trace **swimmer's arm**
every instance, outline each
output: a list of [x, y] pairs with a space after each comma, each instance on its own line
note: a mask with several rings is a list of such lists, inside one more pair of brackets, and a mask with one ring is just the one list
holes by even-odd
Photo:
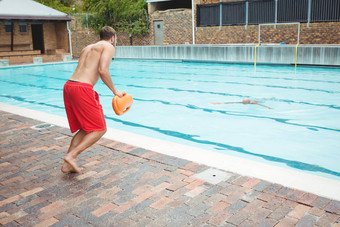
[[269, 109], [274, 109], [270, 107], [262, 104], [256, 103], [255, 104], [265, 107]]
[[112, 46], [105, 48], [104, 49], [101, 55], [99, 65], [99, 74], [102, 80], [106, 85], [113, 93], [115, 95], [122, 96], [122, 93], [116, 89], [112, 81], [111, 76], [109, 71], [109, 67], [110, 65], [115, 52], [115, 48]]

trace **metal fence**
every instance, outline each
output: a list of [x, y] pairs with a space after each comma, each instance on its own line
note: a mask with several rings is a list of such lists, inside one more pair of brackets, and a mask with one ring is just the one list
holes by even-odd
[[209, 4], [205, 5], [198, 5], [197, 15], [199, 26], [218, 26], [219, 24], [220, 13], [218, 4]]
[[197, 5], [197, 26], [213, 26], [236, 25], [249, 25], [269, 23], [305, 22], [309, 23], [312, 22], [319, 22], [340, 21], [340, 0], [247, 0], [247, 1], [212, 4], [204, 5]]

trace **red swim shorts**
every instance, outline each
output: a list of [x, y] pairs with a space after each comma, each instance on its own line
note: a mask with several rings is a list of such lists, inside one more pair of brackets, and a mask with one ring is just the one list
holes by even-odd
[[92, 131], [102, 131], [106, 129], [106, 124], [103, 112], [102, 107], [99, 101], [99, 97], [98, 93], [93, 90], [93, 86], [91, 84], [72, 81], [68, 80], [64, 86], [63, 94], [64, 98], [64, 102], [67, 116], [70, 127], [71, 132], [73, 133], [81, 129], [88, 133]]

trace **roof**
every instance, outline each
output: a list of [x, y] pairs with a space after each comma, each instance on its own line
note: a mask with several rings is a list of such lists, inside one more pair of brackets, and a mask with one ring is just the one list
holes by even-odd
[[66, 14], [57, 10], [51, 8], [39, 3], [32, 0], [0, 0], [0, 19], [21, 19], [25, 20], [29, 19], [36, 20], [71, 20], [71, 18]]
[[147, 3], [160, 2], [169, 1], [173, 1], [171, 0], [145, 0]]

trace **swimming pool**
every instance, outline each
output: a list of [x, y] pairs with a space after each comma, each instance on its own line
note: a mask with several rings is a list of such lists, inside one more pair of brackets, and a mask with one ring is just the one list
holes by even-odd
[[[110, 70], [117, 89], [130, 93], [134, 98], [134, 104], [128, 113], [119, 117], [114, 114], [111, 106], [112, 94], [101, 81], [94, 88], [100, 95], [108, 126], [118, 129], [217, 152], [298, 170], [329, 178], [340, 180], [339, 152], [340, 148], [340, 104], [340, 68], [301, 67], [277, 66], [257, 66], [256, 70], [250, 65], [140, 61], [115, 60], [111, 65]], [[65, 116], [61, 89], [76, 67], [76, 63], [50, 65], [8, 68], [0, 69], [0, 81], [1, 87], [0, 102], [63, 116]], [[243, 98], [251, 98], [274, 109], [269, 109], [256, 105], [231, 104], [213, 105], [210, 102], [227, 102], [242, 101]]]

